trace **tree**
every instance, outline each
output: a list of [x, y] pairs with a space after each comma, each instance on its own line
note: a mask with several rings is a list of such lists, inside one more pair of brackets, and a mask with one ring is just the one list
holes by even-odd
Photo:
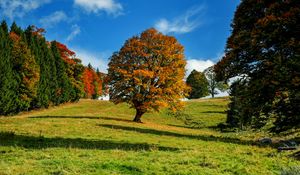
[[213, 99], [215, 94], [216, 96], [218, 93], [217, 89], [218, 90], [222, 92], [223, 92], [228, 89], [228, 84], [223, 81], [218, 81], [217, 82], [216, 77], [213, 66], [210, 67], [204, 70], [204, 73], [207, 79], [208, 83], [208, 90], [212, 97]]
[[18, 78], [15, 80], [17, 80], [19, 85], [16, 93], [18, 94], [20, 103], [18, 106], [18, 111], [28, 110], [30, 108], [30, 104], [32, 100], [36, 97], [37, 93], [37, 87], [39, 80], [40, 70], [38, 65], [35, 60], [34, 56], [31, 53], [30, 49], [28, 48], [26, 43], [22, 37], [18, 35], [12, 30], [9, 35], [11, 40], [12, 40], [13, 45], [11, 49], [11, 57], [13, 65], [13, 69], [16, 73]]
[[[83, 88], [82, 78], [83, 66], [80, 59], [75, 58], [75, 53], [69, 50], [66, 46], [55, 41], [49, 43], [42, 34], [46, 31], [44, 29], [33, 26], [28, 26], [24, 32], [14, 21], [9, 30], [5, 21], [2, 21], [0, 28], [0, 115], [8, 115], [15, 114], [21, 111], [37, 108], [46, 107], [50, 105], [58, 105], [65, 102], [72, 101], [76, 101], [82, 96]], [[101, 92], [101, 80], [94, 71], [94, 84], [100, 87], [96, 91], [93, 95], [95, 98], [99, 95], [98, 91]]]
[[18, 83], [16, 79], [16, 75], [14, 71], [13, 70], [13, 66], [11, 58], [11, 41], [9, 38], [8, 28], [6, 23], [4, 20], [1, 24], [0, 29], [0, 115], [7, 115], [11, 114], [16, 113], [17, 103], [19, 103], [15, 100], [17, 99], [17, 95], [16, 90], [17, 92]]
[[88, 67], [85, 67], [83, 74], [83, 78], [84, 90], [85, 94], [84, 95], [85, 98], [91, 98], [92, 96], [93, 93], [94, 95], [95, 88], [93, 83], [94, 77], [93, 73], [93, 69], [89, 63]]
[[67, 74], [66, 68], [67, 66], [67, 62], [66, 64], [61, 56], [59, 51], [57, 47], [57, 43], [56, 41], [52, 41], [51, 44], [51, 48], [53, 56], [55, 60], [57, 80], [57, 88], [55, 94], [56, 97], [54, 102], [56, 105], [67, 102], [71, 100], [71, 95], [73, 90], [71, 82]]
[[191, 90], [189, 94], [189, 99], [195, 99], [203, 97], [208, 95], [208, 82], [205, 76], [202, 72], [199, 72], [195, 70], [193, 70], [187, 78], [186, 83], [187, 85], [191, 87]]
[[[261, 123], [257, 126], [263, 126], [268, 120], [260, 118], [268, 118], [273, 117], [275, 120], [273, 130], [277, 132], [300, 126], [300, 111], [299, 107], [300, 101], [300, 32], [300, 20], [299, 16], [300, 12], [300, 4], [298, 0], [280, 1], [273, 0], [267, 1], [243, 0], [236, 11], [232, 25], [233, 30], [231, 36], [228, 38], [224, 57], [219, 61], [215, 67], [216, 76], [218, 80], [227, 80], [232, 77], [236, 76], [240, 77], [240, 84], [243, 84], [243, 93], [238, 93], [234, 96], [242, 103], [241, 107], [237, 108], [233, 104], [231, 111], [237, 111], [241, 114], [247, 113], [248, 120], [240, 120], [241, 122], [248, 121], [244, 124], [255, 126], [257, 122]], [[260, 121], [264, 121], [263, 125]]]
[[72, 51], [65, 45], [56, 41], [57, 48], [59, 51], [61, 58], [64, 60], [66, 68], [66, 72], [68, 77], [71, 82], [72, 86], [71, 96], [70, 97], [72, 102], [77, 101], [83, 96], [84, 90], [84, 84], [82, 81], [83, 74], [84, 70], [84, 66], [82, 64], [80, 59], [76, 58], [76, 56], [75, 52]]
[[182, 104], [181, 100], [186, 94], [188, 88], [183, 80], [184, 78], [186, 61], [185, 61], [183, 52], [184, 48], [174, 37], [164, 35], [158, 32], [154, 29], [149, 29], [143, 32], [139, 36], [135, 36], [126, 41], [120, 51], [113, 54], [110, 59], [108, 73], [110, 91], [109, 89], [110, 100], [116, 104], [124, 102], [128, 103], [131, 107], [136, 109], [135, 122], [141, 122], [142, 115], [147, 112], [153, 110], [159, 111], [160, 107], [168, 107], [173, 110], [177, 110]]

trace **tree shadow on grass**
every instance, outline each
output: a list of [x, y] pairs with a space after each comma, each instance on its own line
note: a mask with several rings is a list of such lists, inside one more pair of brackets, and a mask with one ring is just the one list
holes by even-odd
[[204, 111], [200, 113], [204, 113], [211, 114], [209, 113], [214, 114], [226, 114], [226, 111]]
[[223, 107], [227, 107], [227, 105], [217, 104], [201, 104], [201, 106], [214, 107], [219, 107], [217, 108]]
[[153, 134], [161, 136], [169, 136], [183, 138], [193, 139], [205, 141], [221, 142], [226, 143], [230, 143], [242, 145], [251, 145], [264, 147], [267, 145], [261, 145], [257, 142], [249, 140], [242, 140], [235, 138], [223, 137], [219, 137], [211, 135], [196, 135], [184, 134], [167, 131], [163, 131], [145, 128], [141, 128], [125, 126], [118, 125], [104, 124], [99, 124], [100, 127], [103, 127], [113, 129], [123, 130], [127, 131], [131, 131], [148, 134]]
[[144, 143], [133, 143], [123, 142], [108, 140], [88, 139], [78, 138], [65, 138], [57, 137], [51, 138], [47, 137], [31, 136], [14, 134], [13, 132], [0, 132], [0, 146], [16, 146], [31, 149], [57, 148], [71, 148], [88, 149], [107, 150], [111, 150], [118, 149], [116, 150], [135, 151], [143, 151], [141, 150], [147, 151], [151, 150], [168, 151], [178, 151], [178, 148], [159, 146], [159, 145]]
[[108, 117], [104, 117], [100, 116], [101, 117], [89, 116], [33, 116], [28, 118], [37, 118], [52, 119], [50, 118], [55, 119], [97, 119], [118, 121], [127, 122], [133, 122], [132, 120], [119, 118]]

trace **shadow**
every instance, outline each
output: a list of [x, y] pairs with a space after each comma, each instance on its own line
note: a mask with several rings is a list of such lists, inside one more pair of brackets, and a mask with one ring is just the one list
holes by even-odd
[[168, 126], [179, 127], [180, 128], [193, 129], [200, 129], [198, 128], [194, 128], [190, 126], [178, 125], [172, 124], [168, 124]]
[[295, 153], [290, 156], [294, 158], [295, 158], [295, 159], [300, 161], [300, 151], [296, 152]]
[[211, 114], [209, 113], [216, 114], [226, 114], [226, 111], [204, 111], [200, 113], [204, 113]]
[[118, 125], [104, 124], [99, 124], [100, 127], [104, 127], [106, 128], [123, 130], [127, 131], [131, 131], [148, 134], [153, 134], [161, 136], [169, 136], [183, 138], [193, 139], [205, 141], [222, 142], [227, 143], [231, 143], [243, 145], [251, 145], [255, 146], [266, 147], [266, 145], [262, 145], [257, 142], [249, 140], [241, 140], [236, 138], [224, 137], [219, 137], [211, 135], [210, 136], [206, 135], [195, 135], [183, 134], [167, 131], [163, 131], [145, 128], [140, 128], [125, 126]]
[[179, 149], [177, 148], [160, 146], [155, 144], [141, 143], [135, 143], [121, 142], [109, 140], [88, 139], [78, 138], [69, 138], [53, 137], [55, 138], [33, 136], [21, 135], [14, 134], [13, 132], [0, 132], [0, 146], [11, 146], [15, 147], [16, 146], [31, 149], [59, 148], [73, 148], [86, 149], [109, 150], [113, 150], [115, 149], [129, 151], [139, 151], [143, 150], [150, 151], [148, 150], [171, 151], [178, 151]]
[[116, 121], [129, 122], [133, 122], [132, 120], [119, 118], [107, 117], [102, 117], [86, 116], [33, 116], [31, 117], [27, 117], [30, 118], [44, 118], [44, 119], [48, 118], [52, 119], [50, 118], [57, 119], [95, 119], [110, 120]]
[[227, 105], [215, 104], [201, 104], [201, 106], [214, 107], [227, 107]]
[[198, 129], [199, 130], [205, 128], [209, 128], [206, 126], [199, 126], [185, 125], [180, 125], [170, 124], [166, 124], [169, 126], [177, 127], [181, 128], [190, 129], [197, 130]]

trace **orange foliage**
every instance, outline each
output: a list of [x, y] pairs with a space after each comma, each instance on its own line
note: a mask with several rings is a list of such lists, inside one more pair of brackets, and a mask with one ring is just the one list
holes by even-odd
[[39, 28], [33, 25], [31, 26], [33, 30], [32, 33], [35, 37], [36, 36], [43, 37], [44, 33], [46, 33], [46, 30], [43, 28]]
[[87, 67], [85, 67], [83, 74], [82, 79], [84, 86], [85, 97], [88, 98], [90, 98], [95, 94], [101, 95], [102, 93], [102, 83], [101, 76], [100, 78], [94, 70], [94, 69]]
[[15, 42], [19, 41], [20, 40], [20, 36], [18, 35], [14, 32], [10, 32], [9, 35], [10, 39], [11, 39]]
[[126, 42], [119, 52], [115, 53], [111, 58], [108, 72], [110, 88], [110, 99], [115, 103], [128, 102], [133, 108], [137, 109], [137, 113], [135, 121], [139, 122], [139, 118], [146, 112], [153, 110], [159, 111], [158, 110], [163, 107], [168, 107], [173, 110], [176, 110], [182, 106], [180, 99], [186, 95], [188, 88], [183, 80], [185, 73], [185, 67], [186, 63], [183, 52], [184, 48], [177, 42], [176, 38], [170, 36], [166, 36], [158, 32], [154, 29], [148, 29], [139, 36], [133, 37]]
[[56, 42], [57, 47], [60, 52], [60, 54], [63, 59], [63, 60], [69, 64], [76, 64], [75, 59], [74, 61], [75, 54], [76, 53], [68, 49], [66, 45], [62, 44], [63, 43]]

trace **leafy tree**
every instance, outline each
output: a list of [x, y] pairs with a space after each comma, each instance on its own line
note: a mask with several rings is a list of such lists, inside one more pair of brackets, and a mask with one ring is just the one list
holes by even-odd
[[188, 85], [191, 87], [191, 90], [189, 94], [189, 99], [195, 99], [209, 95], [208, 94], [208, 82], [205, 76], [202, 72], [199, 72], [195, 70], [193, 70], [187, 78], [186, 83]]
[[180, 99], [184, 97], [188, 88], [183, 80], [185, 72], [185, 67], [186, 63], [183, 52], [184, 48], [178, 42], [174, 37], [164, 35], [158, 32], [154, 29], [148, 29], [139, 36], [135, 36], [126, 41], [120, 51], [113, 54], [110, 59], [108, 72], [110, 91], [109, 90], [110, 100], [116, 104], [124, 102], [128, 103], [132, 107], [136, 109], [135, 122], [141, 122], [141, 118], [143, 114], [149, 111], [154, 110], [158, 111], [162, 107], [168, 107], [174, 110], [178, 109], [182, 104]]
[[[232, 25], [233, 31], [227, 42], [225, 57], [215, 65], [216, 76], [218, 80], [227, 80], [232, 77], [239, 76], [243, 85], [243, 95], [238, 93], [233, 96], [241, 100], [238, 102], [242, 104], [240, 108], [235, 108], [236, 105], [231, 106], [231, 111], [237, 111], [241, 114], [248, 113], [247, 120], [240, 120], [241, 122], [246, 121], [242, 124], [255, 125], [257, 121], [261, 123], [257, 125], [262, 127], [271, 116], [275, 118], [274, 126], [273, 130], [277, 132], [300, 126], [300, 112], [299, 108], [300, 100], [300, 32], [300, 20], [299, 16], [300, 12], [300, 4], [298, 0], [280, 1], [273, 0], [267, 1], [243, 0], [237, 9]], [[262, 125], [261, 121], [265, 121]]]
[[212, 97], [213, 99], [215, 94], [216, 96], [218, 93], [217, 89], [218, 90], [222, 92], [223, 92], [228, 89], [228, 84], [223, 81], [218, 81], [217, 82], [216, 77], [213, 66], [210, 67], [205, 70], [204, 69], [204, 73], [207, 79], [208, 83], [208, 90]]
[[93, 93], [94, 95], [95, 88], [93, 83], [94, 77], [93, 73], [93, 69], [89, 63], [88, 67], [85, 68], [83, 74], [83, 78], [84, 90], [85, 94], [84, 97], [87, 98], [91, 98], [92, 96]]
[[83, 73], [83, 77], [84, 89], [85, 94], [84, 97], [87, 98], [97, 99], [102, 93], [102, 83], [101, 79], [95, 71], [91, 64], [88, 64], [88, 65], [85, 69]]

